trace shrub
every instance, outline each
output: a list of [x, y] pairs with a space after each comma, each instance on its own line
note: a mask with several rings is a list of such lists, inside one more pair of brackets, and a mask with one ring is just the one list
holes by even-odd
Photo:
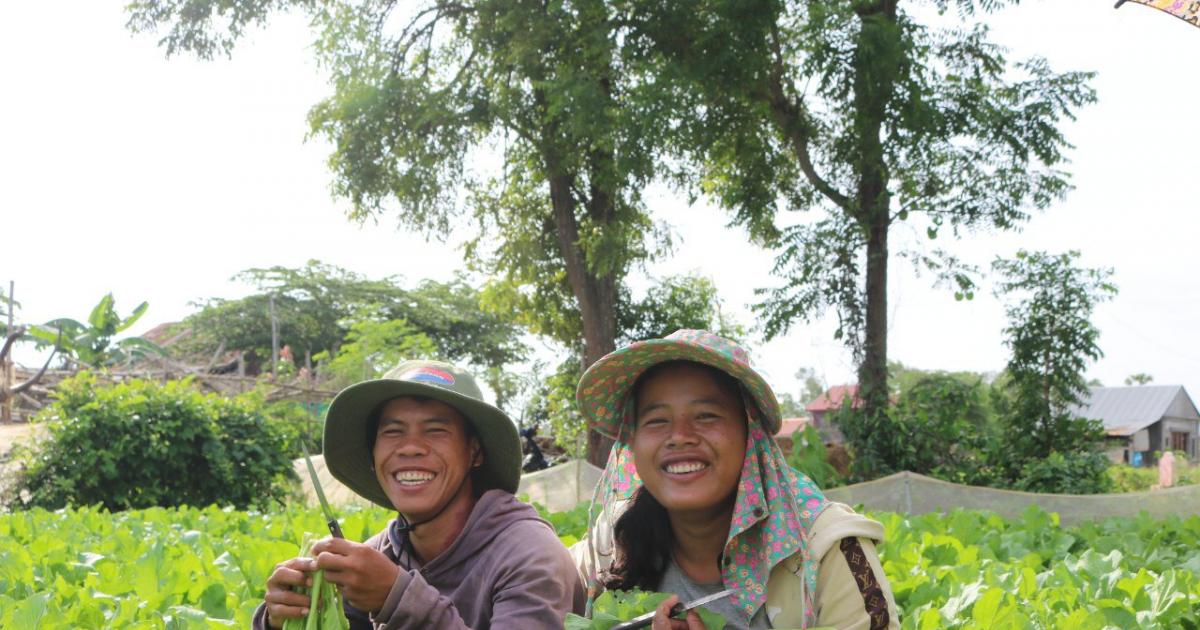
[[243, 508], [281, 501], [287, 493], [286, 480], [292, 476], [290, 460], [284, 455], [282, 435], [251, 402], [202, 393], [187, 380], [164, 383], [138, 380], [112, 385], [101, 384], [93, 373], [84, 372], [61, 383], [55, 394], [55, 400], [38, 418], [48, 422], [48, 438], [23, 454], [24, 469], [16, 482], [17, 496], [9, 501], [16, 508], [35, 506], [55, 509], [70, 505], [100, 505], [111, 510], [164, 506], [224, 504]]
[[829, 461], [829, 453], [818, 432], [814, 427], [808, 425], [801, 431], [797, 431], [791, 436], [792, 444], [791, 452], [787, 454], [787, 461], [792, 467], [808, 476], [821, 488], [830, 488], [842, 485], [843, 481], [837, 470]]
[[1112, 484], [1107, 472], [1110, 463], [1103, 454], [1094, 452], [1065, 454], [1053, 452], [1046, 458], [1029, 462], [1022, 468], [1020, 477], [1015, 484], [1016, 489], [1034, 492], [1074, 494], [1094, 494], [1112, 491]]

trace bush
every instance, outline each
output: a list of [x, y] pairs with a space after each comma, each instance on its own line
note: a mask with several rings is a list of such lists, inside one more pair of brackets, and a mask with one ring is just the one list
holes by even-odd
[[100, 505], [110, 510], [216, 504], [258, 508], [285, 498], [292, 469], [280, 433], [250, 401], [203, 394], [188, 381], [158, 383], [139, 379], [114, 385], [100, 384], [94, 374], [85, 372], [60, 383], [53, 402], [38, 418], [48, 422], [49, 437], [23, 454], [23, 465], [10, 505], [16, 509], [34, 506], [55, 509], [70, 505]]
[[979, 381], [967, 382], [951, 374], [926, 374], [900, 395], [896, 403], [875, 419], [862, 410], [853, 409], [847, 405], [831, 414], [831, 422], [840, 427], [854, 455], [853, 470], [855, 480], [868, 480], [905, 470], [958, 483], [988, 485], [997, 474], [988, 463], [987, 456], [996, 439], [987, 408], [984, 388]]
[[[1134, 467], [1122, 464], [1110, 465], [1107, 474], [1111, 481], [1114, 492], [1137, 492], [1148, 491], [1159, 483], [1159, 475], [1157, 466], [1145, 467]], [[1175, 486], [1200, 485], [1200, 467], [1189, 466], [1177, 463], [1176, 472]], [[1177, 458], [1176, 462], [1184, 462], [1187, 458]]]
[[803, 430], [793, 433], [791, 437], [792, 443], [791, 452], [787, 454], [787, 461], [792, 467], [806, 475], [816, 483], [818, 487], [825, 489], [842, 485], [843, 481], [837, 470], [829, 461], [829, 454], [817, 430], [809, 424]]
[[1054, 451], [1047, 458], [1030, 462], [1022, 468], [1020, 477], [1015, 484], [1016, 489], [1034, 492], [1072, 494], [1095, 494], [1109, 492], [1113, 489], [1107, 472], [1109, 460], [1102, 453], [1075, 453], [1065, 455]]

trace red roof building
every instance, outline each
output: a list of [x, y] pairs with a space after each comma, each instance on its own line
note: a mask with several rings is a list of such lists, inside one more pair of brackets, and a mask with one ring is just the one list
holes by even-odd
[[829, 413], [841, 408], [846, 400], [850, 400], [851, 407], [857, 409], [863, 407], [863, 401], [858, 395], [858, 385], [837, 385], [830, 388], [806, 406], [806, 410], [811, 414], [813, 426], [819, 430], [827, 442], [840, 443], [845, 440], [836, 427], [831, 426], [824, 416]]

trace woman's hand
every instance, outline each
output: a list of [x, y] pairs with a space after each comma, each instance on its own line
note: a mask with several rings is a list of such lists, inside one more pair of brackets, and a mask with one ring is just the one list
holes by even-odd
[[342, 593], [346, 600], [357, 609], [373, 613], [381, 609], [398, 575], [400, 568], [381, 552], [367, 545], [336, 538], [327, 538], [313, 544], [311, 552], [315, 558], [316, 568], [325, 570], [325, 579], [341, 587]]
[[677, 619], [670, 617], [670, 610], [681, 601], [677, 595], [671, 595], [656, 608], [655, 615], [652, 621], [651, 630], [706, 630], [705, 625], [695, 610], [689, 610], [685, 619]]
[[268, 624], [274, 628], [282, 628], [285, 619], [302, 618], [307, 615], [311, 602], [310, 597], [293, 589], [301, 587], [311, 587], [312, 581], [309, 574], [316, 569], [316, 562], [311, 558], [294, 558], [277, 564], [267, 583], [267, 589], [264, 599], [266, 606]]

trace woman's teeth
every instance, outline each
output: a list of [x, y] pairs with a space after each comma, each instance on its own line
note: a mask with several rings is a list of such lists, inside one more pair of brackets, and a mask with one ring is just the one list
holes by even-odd
[[402, 471], [398, 472], [394, 475], [394, 479], [401, 484], [410, 485], [414, 485], [428, 482], [434, 478], [434, 473], [423, 471], [413, 471]]
[[669, 464], [665, 468], [666, 472], [673, 474], [684, 474], [694, 472], [708, 467], [708, 464], [700, 462], [678, 462]]

